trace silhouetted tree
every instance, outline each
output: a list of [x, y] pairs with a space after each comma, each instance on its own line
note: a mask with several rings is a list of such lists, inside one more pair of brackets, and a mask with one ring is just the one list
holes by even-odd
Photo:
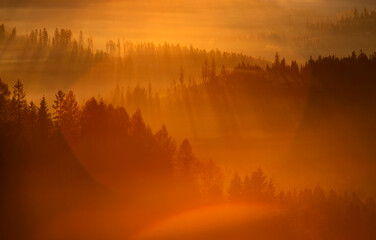
[[0, 122], [4, 123], [5, 122], [8, 120], [8, 110], [9, 102], [10, 92], [8, 88], [8, 85], [1, 80], [1, 77], [0, 79]]
[[63, 105], [65, 97], [65, 93], [63, 91], [59, 90], [57, 94], [56, 93], [54, 103], [52, 106], [53, 110], [54, 108], [53, 117], [54, 121], [59, 125], [61, 124], [61, 119], [63, 112]]
[[230, 183], [228, 190], [228, 199], [231, 201], [238, 201], [242, 200], [242, 196], [243, 184], [241, 179], [237, 172], [236, 172], [233, 177]]
[[224, 65], [222, 65], [221, 70], [221, 76], [226, 76], [227, 74], [227, 73], [226, 69]]
[[274, 66], [275, 68], [279, 68], [280, 64], [280, 59], [279, 54], [277, 51], [275, 55]]
[[210, 81], [214, 81], [216, 77], [216, 68], [215, 59], [213, 58], [211, 62], [209, 73], [209, 79]]
[[184, 78], [184, 70], [182, 65], [180, 68], [179, 77], [179, 81], [181, 88], [184, 88], [185, 87]]
[[259, 167], [257, 170], [252, 173], [250, 181], [250, 186], [251, 198], [258, 200], [263, 198], [267, 187], [267, 180], [265, 175], [264, 174], [263, 170]]
[[286, 65], [286, 61], [285, 58], [282, 58], [281, 63], [282, 64], [280, 64], [282, 69], [285, 69]]
[[23, 117], [27, 108], [27, 105], [25, 97], [26, 95], [24, 91], [23, 85], [20, 80], [17, 80], [17, 81], [13, 88], [13, 94], [11, 102], [12, 104], [12, 113], [13, 113], [17, 123], [20, 124], [23, 119]]
[[206, 58], [202, 67], [202, 76], [203, 82], [206, 82], [209, 76], [209, 67], [207, 59]]
[[173, 158], [176, 153], [176, 144], [172, 137], [170, 136], [169, 135], [167, 129], [165, 125], [163, 125], [159, 131], [155, 133], [155, 137], [160, 146], [164, 151], [165, 157], [171, 161], [171, 164], [173, 159]]
[[142, 117], [141, 113], [142, 112], [138, 109], [133, 115], [131, 118], [131, 133], [136, 136], [140, 136], [144, 135], [145, 130], [146, 126]]
[[38, 115], [38, 109], [36, 105], [35, 105], [33, 101], [32, 100], [29, 104], [28, 109], [28, 123], [31, 128], [34, 129], [37, 127]]
[[242, 192], [244, 199], [250, 199], [252, 195], [251, 181], [248, 174], [247, 174], [244, 179], [243, 183], [243, 187]]
[[193, 153], [191, 144], [190, 143], [187, 139], [184, 139], [179, 148], [177, 155], [177, 169], [178, 173], [182, 175], [182, 177], [188, 181], [192, 181], [196, 183], [197, 183], [198, 171], [197, 167], [197, 162], [196, 158]]
[[[72, 91], [70, 91], [64, 96], [64, 95], [60, 93], [60, 95], [58, 92], [58, 98], [56, 103], [55, 103], [55, 107], [57, 107], [55, 111], [60, 111], [60, 127], [64, 134], [65, 134], [69, 137], [73, 138], [76, 137], [79, 131], [80, 109], [74, 95]], [[65, 99], [61, 102], [60, 103], [62, 97], [63, 98]], [[60, 106], [56, 104], [61, 104]]]
[[38, 109], [37, 116], [37, 125], [39, 129], [39, 134], [40, 132], [41, 137], [46, 138], [49, 134], [52, 122], [51, 121], [50, 113], [48, 112], [48, 108], [46, 100], [44, 96], [43, 96], [41, 100], [40, 105]]
[[215, 164], [214, 161], [211, 160], [209, 161], [201, 164], [200, 171], [200, 186], [201, 194], [204, 199], [209, 202], [217, 202], [221, 200], [222, 200], [223, 194], [223, 187], [224, 181], [222, 171], [222, 169]]
[[5, 38], [6, 31], [5, 30], [5, 26], [6, 25], [2, 24], [0, 26], [0, 42], [2, 42]]

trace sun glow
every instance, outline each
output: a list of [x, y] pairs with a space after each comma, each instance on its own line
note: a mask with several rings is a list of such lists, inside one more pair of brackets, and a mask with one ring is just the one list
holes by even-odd
[[248, 225], [250, 230], [257, 223], [267, 221], [274, 217], [278, 216], [279, 212], [274, 207], [255, 204], [225, 204], [223, 205], [219, 205], [209, 206], [191, 210], [174, 215], [164, 220], [158, 222], [144, 229], [133, 237], [133, 239], [141, 240], [152, 239], [226, 239], [226, 234], [233, 231], [240, 226], [244, 225]]
[[376, 239], [376, 160], [376, 81], [376, 2], [372, 0], [301, 0], [138, 0], [0, 0], [0, 239], [61, 240], [84, 239], [135, 240], [226, 240], [355, 239], [363, 240]]

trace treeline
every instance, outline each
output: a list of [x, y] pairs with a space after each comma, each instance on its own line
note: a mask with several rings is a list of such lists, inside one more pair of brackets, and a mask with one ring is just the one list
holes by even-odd
[[376, 10], [369, 10], [366, 8], [360, 12], [356, 7], [352, 12], [345, 13], [340, 15], [337, 19], [333, 21], [327, 20], [322, 20], [314, 22], [307, 22], [306, 29], [312, 31], [327, 32], [353, 34], [357, 34], [376, 35]]
[[[272, 180], [268, 179], [260, 167], [249, 176], [247, 175], [242, 179], [236, 172], [229, 185], [228, 194], [229, 201], [237, 203], [255, 203], [270, 204], [277, 206], [285, 211], [285, 215], [282, 221], [286, 229], [282, 232], [290, 234], [290, 238], [299, 239], [373, 239], [376, 235], [376, 231], [374, 227], [376, 223], [376, 209], [375, 200], [371, 195], [361, 199], [356, 193], [348, 193], [338, 194], [334, 190], [324, 191], [318, 184], [314, 189], [306, 188], [299, 191], [295, 189], [276, 193], [274, 187]], [[281, 239], [286, 239], [282, 233]]]
[[233, 69], [224, 65], [218, 68], [213, 58], [210, 65], [206, 60], [202, 67], [201, 78], [198, 79], [186, 78], [185, 74], [185, 70], [181, 68], [178, 79], [178, 81], [173, 80], [171, 84], [170, 92], [180, 91], [186, 88], [200, 87], [214, 87], [215, 81], [233, 85], [241, 83], [244, 84], [252, 84], [253, 81], [258, 81], [259, 85], [269, 84], [282, 86], [293, 87], [312, 84], [313, 82], [320, 81], [322, 87], [332, 84], [342, 88], [343, 86], [348, 84], [352, 81], [353, 86], [358, 87], [362, 86], [368, 88], [368, 84], [373, 84], [372, 77], [375, 72], [376, 58], [376, 53], [368, 55], [361, 51], [357, 54], [354, 50], [349, 57], [338, 58], [334, 55], [325, 57], [320, 56], [316, 59], [311, 58], [303, 64], [299, 64], [293, 60], [290, 64], [286, 62], [285, 58], [281, 59], [278, 53], [276, 53], [274, 63], [263, 66], [242, 62], [237, 64]]
[[[228, 66], [233, 66], [241, 61], [263, 65], [265, 61], [253, 58], [243, 54], [237, 53], [223, 52], [217, 49], [209, 51], [196, 48], [166, 43], [162, 44], [148, 43], [133, 43], [128, 41], [112, 40], [107, 41], [104, 51], [98, 47], [94, 48], [94, 42], [92, 38], [85, 37], [81, 31], [76, 38], [70, 29], [57, 29], [51, 34], [45, 29], [36, 29], [25, 35], [18, 35], [16, 28], [10, 29], [2, 24], [0, 28], [0, 48], [2, 52], [0, 69], [7, 74], [7, 78], [17, 78], [21, 76], [33, 82], [38, 81], [43, 85], [55, 87], [62, 86], [68, 86], [79, 77], [81, 82], [86, 80], [91, 84], [95, 83], [105, 85], [111, 83], [122, 83], [133, 84], [137, 82], [144, 83], [152, 82], [154, 86], [165, 87], [173, 76], [178, 74], [180, 66], [184, 66], [193, 77], [200, 75], [201, 65], [205, 60], [213, 58], [219, 63]], [[101, 82], [97, 79], [107, 79]]]
[[[331, 81], [337, 81], [338, 86], [346, 83], [350, 80], [354, 81], [359, 81], [356, 76], [369, 79], [374, 72], [374, 67], [376, 63], [376, 52], [368, 55], [361, 50], [358, 53], [354, 51], [349, 56], [340, 58], [334, 55], [324, 57], [320, 56], [316, 59], [311, 58], [302, 65], [297, 64], [293, 59], [289, 65], [284, 58], [280, 59], [279, 53], [276, 53], [274, 62], [271, 65], [267, 64], [265, 69], [261, 66], [243, 63], [238, 64], [235, 70], [261, 71], [272, 73], [274, 78], [280, 76], [285, 77], [290, 76], [288, 77], [296, 76], [300, 74], [299, 78], [303, 78], [307, 81], [318, 79], [323, 83], [330, 81], [329, 77], [323, 75], [326, 71], [327, 75], [331, 75]], [[368, 84], [370, 83], [362, 81], [363, 84]], [[362, 84], [355, 84], [361, 86]], [[347, 79], [344, 82], [343, 79]]]
[[208, 126], [202, 126], [208, 122], [215, 123], [219, 128], [215, 131], [227, 135], [238, 134], [236, 128], [247, 129], [263, 129], [267, 131], [287, 131], [298, 124], [308, 99], [320, 95], [325, 95], [340, 108], [346, 104], [364, 109], [363, 114], [372, 114], [367, 109], [376, 104], [372, 98], [375, 87], [373, 77], [376, 73], [376, 53], [368, 55], [361, 51], [358, 53], [354, 52], [348, 57], [339, 58], [335, 56], [319, 57], [315, 59], [311, 58], [303, 64], [299, 64], [295, 61], [288, 62], [277, 53], [273, 63], [263, 66], [241, 62], [233, 68], [223, 65], [219, 66], [215, 60], [205, 61], [201, 68], [200, 77], [193, 78], [185, 68], [180, 67], [179, 73], [170, 81], [170, 86], [167, 90], [167, 94], [161, 95], [151, 83], [147, 85], [139, 84], [134, 87], [119, 85], [111, 91], [106, 100], [116, 105], [123, 106], [134, 111], [138, 108], [142, 109], [146, 119], [160, 120], [173, 128], [174, 124], [170, 119], [183, 118], [178, 122], [186, 122], [192, 131], [196, 129], [208, 129]]
[[[220, 67], [221, 71], [212, 71], [213, 61], [202, 67], [203, 73], [200, 78], [189, 78], [189, 74], [183, 68], [173, 81], [167, 95], [158, 95], [153, 87], [140, 85], [134, 88], [117, 87], [107, 99], [111, 102], [132, 109], [140, 108], [150, 123], [166, 123], [173, 134], [198, 139], [215, 137], [224, 147], [238, 146], [244, 143], [257, 145], [259, 141], [264, 142], [268, 140], [258, 140], [256, 134], [265, 134], [270, 140], [285, 139], [292, 142], [291, 152], [286, 157], [291, 164], [283, 164], [281, 171], [293, 171], [302, 179], [326, 178], [322, 182], [331, 183], [337, 179], [346, 178], [339, 185], [344, 189], [358, 189], [365, 192], [373, 190], [372, 183], [375, 179], [374, 171], [376, 170], [374, 159], [376, 152], [373, 146], [376, 130], [374, 122], [376, 101], [375, 97], [376, 54], [368, 55], [360, 50], [342, 58], [331, 56], [311, 58], [301, 65], [293, 61], [288, 63], [283, 57], [277, 54], [274, 62], [266, 67], [243, 63], [234, 68]], [[294, 134], [294, 141], [288, 138], [289, 134]], [[323, 167], [329, 174], [321, 175]], [[181, 129], [182, 124], [185, 128]]]
[[[154, 206], [150, 211], [167, 214], [173, 210], [206, 203], [223, 201], [223, 172], [213, 161], [200, 161], [195, 155], [189, 141], [185, 139], [178, 146], [165, 127], [154, 133], [145, 123], [139, 111], [130, 116], [123, 107], [116, 107], [94, 98], [89, 99], [80, 107], [72, 91], [65, 93], [59, 90], [53, 104], [49, 107], [44, 96], [38, 104], [27, 100], [21, 81], [16, 82], [11, 93], [6, 83], [0, 81], [0, 139], [1, 179], [1, 204], [2, 214], [1, 221], [9, 230], [2, 232], [7, 239], [14, 234], [24, 237], [33, 232], [36, 228], [65, 211], [84, 206], [85, 202], [90, 201], [90, 205], [114, 195], [125, 199], [124, 205], [130, 207]], [[167, 204], [169, 208], [163, 207], [163, 213], [157, 206]], [[149, 219], [156, 215], [150, 213]], [[17, 231], [20, 227], [24, 231]]]
[[[375, 116], [374, 109], [376, 105], [375, 93], [376, 85], [374, 79], [376, 72], [376, 54], [368, 55], [361, 51], [357, 53], [355, 51], [347, 57], [341, 58], [334, 56], [311, 58], [303, 65], [298, 67], [293, 63], [289, 66], [277, 56], [273, 65], [263, 70], [256, 70], [251, 66], [243, 66], [232, 72], [232, 89], [238, 88], [237, 93], [245, 93], [258, 94], [254, 89], [259, 89], [255, 83], [262, 85], [270, 85], [269, 89], [279, 87], [278, 95], [274, 94], [268, 98], [274, 103], [269, 109], [275, 112], [264, 119], [270, 119], [271, 126], [278, 126], [286, 128], [293, 118], [286, 118], [294, 105], [301, 102], [300, 114], [301, 118], [297, 123], [297, 134], [289, 158], [294, 164], [293, 169], [300, 170], [302, 178], [309, 176], [313, 177], [325, 166], [332, 175], [332, 179], [348, 176], [348, 180], [342, 184], [359, 188], [372, 189], [369, 183], [375, 180], [373, 172], [376, 168], [373, 160], [376, 154], [372, 145], [375, 139], [376, 130], [374, 122]], [[293, 95], [296, 89], [306, 89], [303, 99], [298, 95]], [[281, 102], [287, 110], [281, 111], [274, 110]], [[260, 113], [264, 115], [269, 114], [266, 110]], [[368, 154], [359, 154], [366, 151]], [[290, 102], [285, 101], [292, 98]]]
[[[27, 102], [22, 83], [18, 79], [11, 94], [6, 83], [1, 82], [1, 112], [0, 119], [3, 145], [1, 153], [5, 154], [3, 160], [9, 162], [9, 157], [13, 158], [10, 150], [17, 146], [27, 146], [31, 148], [18, 150], [18, 154], [24, 155], [25, 160], [31, 156], [26, 154], [27, 150], [37, 154], [45, 154], [32, 148], [38, 145], [42, 145], [46, 152], [53, 151], [54, 147], [48, 145], [52, 142], [64, 140], [81, 163], [89, 165], [93, 163], [105, 168], [112, 168], [112, 175], [117, 176], [116, 183], [120, 186], [137, 187], [155, 185], [158, 178], [163, 188], [173, 178], [177, 178], [194, 188], [197, 194], [201, 193], [210, 198], [212, 192], [221, 197], [223, 183], [221, 170], [212, 162], [205, 163], [198, 160], [194, 155], [191, 144], [185, 139], [178, 147], [175, 141], [168, 133], [165, 126], [155, 133], [145, 124], [139, 109], [131, 117], [123, 107], [114, 107], [110, 104], [106, 104], [103, 100], [92, 98], [85, 102], [82, 107], [78, 105], [76, 98], [72, 91], [65, 93], [59, 90], [50, 111], [44, 96], [38, 106], [32, 102]], [[112, 186], [112, 180], [105, 179], [104, 181]], [[18, 161], [24, 161], [22, 156]], [[106, 162], [105, 159], [112, 159]]]

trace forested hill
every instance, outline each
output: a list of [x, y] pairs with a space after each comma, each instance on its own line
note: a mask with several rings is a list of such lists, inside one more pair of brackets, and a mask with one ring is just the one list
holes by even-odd
[[[243, 84], [242, 93], [250, 95], [257, 94], [260, 98], [257, 103], [250, 101], [252, 105], [261, 105], [264, 110], [258, 116], [265, 125], [266, 132], [292, 129], [295, 133], [286, 161], [281, 169], [285, 169], [286, 173], [297, 172], [294, 178], [303, 181], [311, 178], [312, 185], [315, 181], [336, 184], [342, 187], [366, 192], [372, 189], [373, 184], [376, 180], [374, 173], [376, 169], [376, 152], [374, 146], [376, 131], [375, 123], [376, 115], [374, 110], [376, 106], [376, 52], [369, 56], [361, 51], [359, 53], [353, 52], [348, 57], [340, 58], [334, 56], [311, 58], [300, 68], [293, 62], [290, 66], [276, 57], [275, 63], [265, 71], [251, 66], [240, 65], [228, 78], [233, 78], [233, 85]], [[265, 89], [277, 89], [276, 94], [264, 94], [253, 90], [257, 86], [266, 86]]]
[[[114, 205], [120, 204], [120, 208], [130, 214], [134, 214], [134, 208], [138, 209], [137, 215], [144, 215], [143, 224], [164, 212], [164, 214], [181, 207], [194, 206], [199, 202], [209, 202], [216, 201], [222, 197], [223, 178], [221, 170], [214, 162], [203, 162], [195, 157], [190, 143], [186, 138], [178, 146], [165, 127], [154, 133], [145, 123], [139, 111], [130, 116], [123, 107], [114, 107], [92, 97], [83, 106], [79, 106], [72, 91], [66, 93], [58, 91], [53, 104], [48, 104], [44, 96], [37, 105], [26, 99], [26, 95], [22, 82], [17, 81], [10, 92], [9, 86], [0, 80], [0, 177], [1, 239], [39, 239], [35, 231], [43, 232], [45, 227], [55, 223], [78, 209], [93, 214], [103, 208], [112, 210]], [[122, 231], [126, 232], [134, 225], [130, 224]], [[155, 206], [169, 206], [166, 210]], [[57, 228], [63, 232], [63, 228], [57, 223]]]
[[105, 49], [100, 49], [94, 45], [94, 41], [91, 37], [87, 37], [81, 32], [74, 35], [70, 29], [56, 29], [52, 34], [45, 29], [36, 29], [24, 35], [19, 35], [15, 29], [0, 24], [0, 70], [4, 79], [23, 79], [24, 84], [28, 87], [29, 91], [40, 95], [48, 92], [44, 90], [54, 90], [58, 88], [78, 90], [82, 91], [80, 97], [85, 94], [88, 98], [93, 94], [97, 94], [112, 87], [117, 83], [134, 85], [138, 83], [151, 84], [155, 87], [162, 88], [169, 86], [170, 80], [177, 76], [182, 66], [194, 78], [199, 78], [201, 74], [201, 65], [206, 61], [214, 59], [219, 67], [223, 65], [233, 67], [239, 62], [266, 65], [265, 61], [242, 54], [217, 50], [207, 50], [167, 43], [157, 44], [149, 42], [141, 43], [133, 43], [128, 41], [112, 40], [107, 41]]
[[[336, 179], [343, 179], [339, 183], [348, 183], [352, 189], [360, 190], [371, 189], [375, 181], [376, 161], [375, 162], [376, 153], [373, 143], [375, 142], [376, 128], [375, 123], [376, 115], [374, 110], [376, 106], [376, 54], [369, 56], [363, 53], [357, 54], [353, 52], [350, 57], [342, 58], [330, 57], [320, 58], [316, 60], [310, 59], [307, 64], [306, 73], [310, 80], [311, 85], [303, 117], [292, 148], [291, 157], [297, 164], [293, 168], [309, 164], [309, 172], [314, 170], [319, 173], [323, 171], [327, 171], [327, 181], [336, 181]], [[301, 177], [306, 179], [307, 175]]]
[[[202, 78], [198, 81], [193, 81], [186, 76], [187, 73], [181, 74], [178, 81], [173, 82], [168, 95], [160, 98], [149, 89], [138, 86], [133, 89], [116, 88], [107, 99], [114, 104], [125, 106], [129, 109], [142, 109], [145, 118], [157, 123], [166, 123], [174, 135], [188, 136], [202, 145], [203, 152], [208, 145], [204, 139], [213, 139], [223, 149], [230, 149], [235, 146], [239, 152], [244, 151], [251, 156], [237, 159], [234, 164], [249, 164], [249, 159], [259, 159], [261, 154], [262, 161], [272, 167], [280, 164], [276, 174], [282, 170], [287, 172], [294, 171], [303, 178], [310, 172], [312, 177], [305, 179], [312, 183], [321, 182], [329, 183], [347, 188], [370, 190], [371, 184], [361, 184], [374, 182], [373, 170], [376, 165], [374, 158], [376, 154], [372, 145], [376, 130], [374, 125], [376, 101], [376, 87], [374, 79], [376, 68], [376, 54], [368, 55], [361, 51], [350, 53], [348, 57], [340, 58], [333, 56], [311, 58], [304, 64], [300, 66], [294, 61], [287, 63], [285, 59], [277, 55], [273, 64], [262, 67], [240, 62], [232, 71], [224, 68], [220, 71], [213, 71], [212, 64], [204, 64]], [[217, 157], [227, 164], [233, 163], [219, 153]], [[260, 147], [259, 152], [247, 150], [249, 146]], [[359, 171], [364, 172], [361, 177], [356, 176]], [[333, 180], [345, 176], [341, 182]], [[284, 151], [289, 152], [288, 156], [284, 156]], [[180, 125], [184, 124], [185, 128], [181, 130]], [[286, 164], [286, 159], [292, 163]], [[242, 150], [239, 146], [246, 146]]]
[[[373, 197], [324, 190], [319, 186], [302, 190], [276, 190], [273, 179], [266, 176], [260, 167], [245, 176], [234, 174], [226, 189], [222, 169], [213, 161], [201, 161], [194, 153], [190, 142], [186, 139], [178, 146], [165, 127], [154, 133], [145, 123], [139, 111], [130, 116], [123, 107], [115, 107], [100, 100], [92, 98], [79, 107], [73, 92], [58, 91], [52, 106], [42, 97], [38, 105], [26, 100], [23, 85], [19, 80], [13, 87], [11, 94], [7, 85], [0, 80], [0, 186], [1, 192], [0, 205], [1, 213], [0, 218], [1, 228], [0, 235], [2, 239], [73, 239], [91, 239], [101, 236], [110, 239], [132, 239], [151, 224], [172, 216], [184, 219], [187, 209], [189, 217], [200, 223], [198, 217], [192, 216], [190, 212], [209, 208], [208, 216], [216, 217], [197, 239], [220, 239], [224, 236], [248, 239], [257, 236], [264, 239], [292, 239], [326, 239], [327, 235], [334, 239], [369, 239], [375, 235], [375, 202]], [[228, 224], [230, 216], [243, 224], [233, 226]], [[179, 232], [176, 239], [192, 239], [184, 232]], [[262, 215], [266, 209], [269, 217], [257, 217], [261, 210]], [[218, 232], [216, 221], [225, 221]], [[167, 239], [163, 231], [156, 239]], [[221, 210], [223, 206], [230, 215], [224, 214]], [[145, 235], [156, 230], [147, 228]], [[291, 172], [290, 175], [299, 176], [299, 172]], [[160, 230], [166, 227], [163, 220]], [[254, 208], [258, 211], [250, 211], [249, 207]], [[194, 221], [186, 221], [189, 226]]]

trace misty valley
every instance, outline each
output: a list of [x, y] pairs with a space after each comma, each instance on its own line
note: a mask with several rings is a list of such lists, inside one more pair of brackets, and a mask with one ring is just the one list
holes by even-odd
[[[69, 239], [263, 239], [376, 239], [376, 67], [376, 11], [372, 2], [362, 1], [367, 8], [348, 8], [351, 1], [339, 0], [329, 3], [304, 1], [300, 4], [293, 1], [246, 1], [208, 0], [199, 7], [195, 1], [170, 4], [162, 0], [153, 3], [124, 1], [45, 1], [21, 1], [0, 3], [0, 11], [5, 17], [0, 20], [0, 63], [0, 239], [64, 240]], [[131, 22], [115, 22], [112, 30], [130, 37], [103, 41], [108, 35], [85, 34], [92, 31], [91, 17], [102, 5], [103, 9], [98, 15], [99, 22], [111, 16]], [[30, 14], [41, 12], [45, 15], [47, 10], [62, 13], [83, 12], [64, 23], [58, 21], [60, 16], [40, 15], [52, 21], [39, 20], [44, 26], [37, 23], [35, 15], [29, 23], [24, 19]], [[176, 25], [148, 25], [135, 33], [129, 25], [142, 26], [131, 16], [135, 16], [164, 24], [165, 18], [176, 21]], [[206, 29], [195, 29], [198, 16], [215, 21], [202, 23]], [[254, 16], [244, 16], [241, 25], [238, 18], [244, 14], [242, 6], [247, 10], [254, 9]], [[171, 39], [162, 34], [175, 32], [185, 36]], [[332, 6], [348, 9], [334, 16]], [[132, 38], [143, 31], [154, 37]], [[276, 24], [274, 12], [287, 22]], [[196, 39], [191, 36], [194, 31], [207, 33]], [[317, 6], [327, 6], [326, 12], [316, 12]], [[182, 20], [194, 16], [191, 26]], [[82, 22], [83, 30], [77, 32], [77, 22]], [[235, 40], [230, 37], [243, 38], [248, 33], [245, 41]], [[224, 18], [220, 21], [213, 16], [219, 13]], [[117, 15], [122, 8], [125, 16]]]

